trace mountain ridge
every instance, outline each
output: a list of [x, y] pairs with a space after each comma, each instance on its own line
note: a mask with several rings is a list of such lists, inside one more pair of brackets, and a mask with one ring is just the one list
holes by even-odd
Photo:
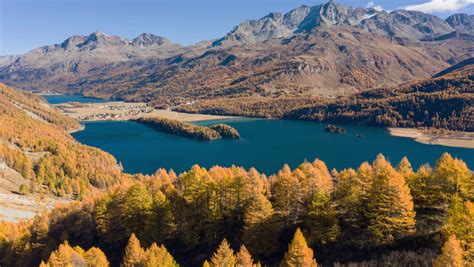
[[401, 10], [389, 12], [379, 10], [349, 7], [331, 1], [317, 6], [301, 6], [286, 13], [271, 13], [257, 20], [249, 20], [241, 23], [223, 37], [212, 41], [205, 41], [193, 46], [176, 45], [165, 38], [149, 34], [142, 34], [131, 40], [99, 33], [93, 33], [87, 36], [73, 36], [56, 45], [41, 47], [17, 58], [12, 63], [0, 65], [0, 81], [25, 89], [35, 91], [50, 90], [69, 93], [81, 93], [97, 97], [132, 100], [153, 101], [157, 104], [173, 105], [199, 98], [249, 96], [254, 94], [268, 97], [314, 95], [332, 96], [342, 94], [349, 94], [381, 86], [391, 86], [410, 80], [430, 77], [434, 74], [473, 55], [474, 35], [472, 31], [472, 15], [462, 14], [453, 15], [444, 20], [435, 16], [418, 12]]

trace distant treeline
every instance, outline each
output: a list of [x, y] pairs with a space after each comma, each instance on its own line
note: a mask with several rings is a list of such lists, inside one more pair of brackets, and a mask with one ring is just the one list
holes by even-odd
[[237, 115], [253, 117], [278, 118], [336, 123], [352, 123], [370, 126], [418, 128], [418, 127], [435, 128], [460, 131], [474, 132], [474, 66], [470, 65], [462, 71], [449, 74], [444, 76], [415, 83], [411, 83], [394, 88], [385, 88], [368, 91], [349, 96], [332, 99], [324, 98], [266, 98], [257, 99], [249, 97], [233, 99], [223, 98], [219, 99], [198, 101], [194, 104], [178, 106], [175, 110], [183, 112], [223, 115]]
[[164, 118], [155, 117], [151, 118], [138, 118], [133, 120], [163, 132], [172, 134], [191, 138], [199, 140], [213, 140], [223, 138], [231, 138], [235, 139], [240, 138], [240, 135], [236, 129], [230, 126], [224, 124], [220, 124], [209, 126], [200, 126], [189, 123]]

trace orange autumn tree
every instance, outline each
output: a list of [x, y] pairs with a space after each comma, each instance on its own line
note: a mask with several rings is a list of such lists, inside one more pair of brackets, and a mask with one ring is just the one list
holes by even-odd
[[85, 251], [80, 247], [77, 246], [73, 248], [66, 242], [60, 245], [58, 249], [52, 252], [47, 262], [48, 263], [41, 262], [40, 266], [45, 267], [68, 266], [85, 266], [104, 267], [108, 267], [109, 263], [104, 253], [99, 248], [93, 247], [86, 251]]
[[313, 249], [309, 248], [305, 239], [300, 229], [298, 228], [295, 233], [294, 237], [289, 246], [288, 250], [285, 254], [283, 261], [281, 263], [281, 267], [294, 267], [299, 266], [316, 267], [317, 265], [315, 258], [314, 260]]
[[49, 266], [53, 267], [58, 266], [67, 266], [86, 265], [86, 264], [85, 260], [80, 253], [75, 250], [66, 242], [65, 243], [60, 245], [58, 249], [52, 252], [48, 260], [46, 265]]
[[145, 267], [152, 267], [156, 266], [167, 267], [177, 267], [179, 266], [176, 262], [173, 257], [167, 250], [163, 245], [159, 246], [158, 247], [156, 243], [153, 243], [146, 251], [142, 265]]
[[132, 267], [140, 265], [144, 259], [145, 253], [138, 239], [135, 235], [136, 234], [132, 234], [129, 239], [128, 244], [126, 247], [125, 252], [123, 259], [122, 265], [125, 267]]
[[243, 244], [240, 248], [240, 250], [237, 254], [236, 261], [236, 267], [252, 267], [256, 266], [253, 262], [252, 256], [244, 245]]
[[434, 267], [460, 267], [464, 266], [463, 256], [463, 252], [459, 241], [455, 235], [451, 235], [445, 243], [442, 249], [441, 253], [436, 259], [434, 263]]
[[395, 170], [383, 155], [378, 155], [373, 164], [374, 178], [369, 194], [370, 201], [367, 205], [366, 216], [369, 220], [368, 230], [376, 243], [387, 243], [391, 242], [395, 239], [414, 232], [415, 222], [415, 216], [414, 205], [409, 189], [403, 176]]
[[226, 239], [224, 239], [221, 243], [217, 250], [213, 255], [211, 259], [210, 266], [215, 267], [224, 267], [235, 266], [237, 260], [233, 250], [232, 249]]

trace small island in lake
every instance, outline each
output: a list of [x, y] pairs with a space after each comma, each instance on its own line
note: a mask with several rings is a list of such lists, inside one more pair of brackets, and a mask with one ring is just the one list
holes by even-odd
[[340, 127], [330, 124], [329, 124], [325, 127], [325, 131], [333, 133], [338, 133], [342, 134], [347, 132], [346, 131], [344, 128]]
[[217, 132], [221, 135], [222, 138], [234, 139], [238, 139], [240, 138], [240, 134], [239, 133], [235, 128], [225, 124], [215, 124], [217, 125], [212, 125], [208, 127]]
[[189, 123], [179, 121], [175, 120], [162, 118], [158, 117], [149, 117], [145, 118], [137, 118], [132, 120], [137, 122], [151, 127], [157, 130], [167, 133], [182, 136], [199, 140], [203, 140], [207, 141], [212, 140], [223, 138], [227, 138], [236, 139], [240, 138], [240, 135], [236, 129], [228, 125], [222, 124], [218, 124], [210, 126], [200, 126]]

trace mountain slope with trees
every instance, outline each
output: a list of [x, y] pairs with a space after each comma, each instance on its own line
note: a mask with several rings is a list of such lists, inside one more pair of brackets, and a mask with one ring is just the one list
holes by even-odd
[[443, 75], [432, 78], [407, 83], [397, 86], [370, 90], [352, 95], [329, 99], [325, 98], [282, 97], [274, 99], [249, 97], [229, 99], [225, 98], [197, 101], [192, 104], [177, 106], [175, 110], [183, 112], [223, 115], [229, 115], [271, 118], [279, 118], [318, 121], [334, 123], [348, 123], [372, 126], [395, 127], [404, 127], [413, 128], [417, 127], [436, 128], [461, 131], [474, 131], [474, 66], [472, 58], [459, 63], [457, 67], [446, 70]]
[[[77, 121], [65, 116], [48, 106], [43, 98], [29, 93], [19, 92], [0, 83], [0, 161], [4, 162], [11, 168], [19, 172], [29, 182], [27, 186], [32, 193], [51, 193], [55, 195], [62, 196], [81, 198], [94, 188], [103, 188], [118, 181], [121, 175], [121, 169], [114, 157], [98, 149], [80, 144], [65, 131], [78, 129], [80, 125]], [[31, 155], [40, 155], [40, 158], [32, 158]]]

